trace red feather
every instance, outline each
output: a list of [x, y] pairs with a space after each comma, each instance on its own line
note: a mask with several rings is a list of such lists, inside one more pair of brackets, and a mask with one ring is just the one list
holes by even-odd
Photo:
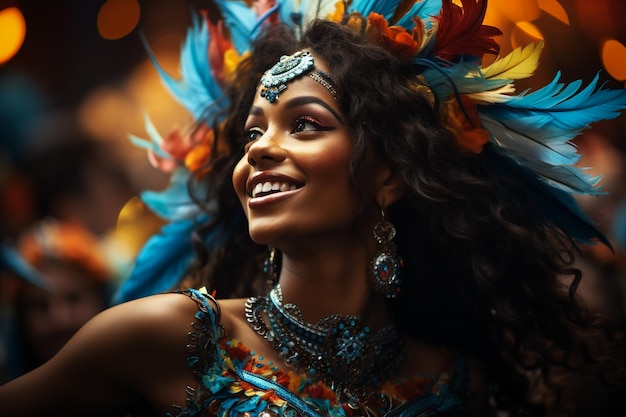
[[212, 75], [217, 81], [219, 85], [224, 85], [224, 55], [226, 51], [232, 47], [232, 43], [225, 37], [224, 23], [221, 19], [217, 24], [213, 24], [209, 18], [205, 15], [205, 17], [210, 35], [208, 50], [209, 61], [211, 68]]
[[441, 13], [438, 19], [439, 26], [435, 45], [433, 51], [434, 55], [446, 60], [453, 60], [456, 56], [471, 55], [481, 58], [486, 53], [497, 55], [500, 49], [499, 45], [493, 37], [502, 35], [501, 31], [495, 27], [482, 24], [484, 19], [487, 6], [487, 0], [461, 0], [461, 6], [454, 4], [452, 0], [443, 0]]

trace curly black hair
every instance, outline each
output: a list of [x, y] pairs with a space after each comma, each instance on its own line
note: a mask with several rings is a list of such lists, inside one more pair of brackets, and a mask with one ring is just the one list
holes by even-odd
[[[199, 265], [185, 285], [206, 285], [222, 297], [249, 296], [261, 291], [265, 280], [261, 266], [268, 249], [253, 242], [248, 235], [246, 221], [230, 180], [235, 165], [243, 154], [244, 123], [261, 75], [282, 56], [306, 47], [327, 65], [337, 88], [341, 108], [354, 135], [354, 152], [351, 163], [351, 177], [356, 191], [366, 151], [371, 150], [391, 163], [406, 184], [406, 195], [390, 208], [389, 219], [396, 225], [398, 250], [404, 259], [402, 292], [390, 305], [401, 329], [411, 338], [431, 344], [457, 349], [479, 361], [489, 382], [493, 410], [506, 410], [512, 415], [546, 415], [551, 405], [565, 415], [569, 407], [563, 406], [576, 395], [567, 390], [573, 385], [563, 381], [573, 375], [600, 375], [607, 399], [604, 415], [623, 413], [626, 356], [624, 346], [624, 320], [621, 308], [608, 316], [587, 309], [577, 290], [583, 275], [574, 262], [579, 253], [573, 240], [545, 219], [533, 195], [510, 169], [511, 163], [486, 144], [481, 155], [461, 151], [434, 103], [417, 88], [415, 69], [410, 62], [366, 41], [364, 36], [335, 23], [316, 21], [298, 38], [288, 26], [271, 25], [253, 44], [253, 53], [243, 60], [226, 92], [229, 103], [224, 122], [213, 127], [219, 133], [210, 174], [203, 179], [217, 193], [218, 209], [212, 222], [198, 232]], [[205, 232], [221, 234], [219, 247], [205, 247], [202, 243]], [[217, 152], [217, 147], [230, 149], [229, 153]]]

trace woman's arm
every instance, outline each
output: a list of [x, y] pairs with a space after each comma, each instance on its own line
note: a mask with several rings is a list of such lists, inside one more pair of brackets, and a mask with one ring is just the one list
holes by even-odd
[[0, 417], [59, 415], [122, 416], [134, 409], [141, 410], [141, 414], [151, 411], [162, 415], [173, 403], [184, 404], [186, 385], [195, 383], [193, 377], [185, 365], [187, 337], [197, 305], [186, 296], [178, 294], [164, 294], [141, 299], [110, 308], [92, 319], [75, 335], [59, 353], [48, 362], [35, 370], [0, 387]]

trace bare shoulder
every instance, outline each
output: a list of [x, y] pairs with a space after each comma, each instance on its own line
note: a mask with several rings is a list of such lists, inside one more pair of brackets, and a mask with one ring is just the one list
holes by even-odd
[[185, 333], [189, 330], [189, 326], [193, 320], [195, 312], [198, 308], [197, 304], [186, 295], [175, 293], [166, 293], [142, 298], [112, 307], [88, 324], [83, 330], [87, 332], [106, 333], [110, 332], [120, 335], [126, 334], [131, 340], [140, 336], [149, 338], [152, 333], [159, 339], [171, 333], [178, 334]]
[[109, 308], [89, 321], [70, 341], [61, 353], [66, 354], [79, 355], [85, 347], [89, 347], [89, 351], [98, 355], [101, 359], [111, 357], [112, 353], [122, 350], [132, 356], [137, 351], [149, 346], [151, 351], [167, 349], [179, 345], [180, 339], [185, 337], [192, 322], [197, 305], [185, 295], [171, 293], [155, 295], [131, 301]]
[[[92, 319], [46, 364], [26, 375], [0, 388], [0, 415], [41, 415], [50, 410], [63, 410], [68, 415], [84, 415], [95, 410], [102, 410], [102, 415], [109, 415], [107, 411], [124, 410], [135, 407], [157, 410], [184, 401], [185, 386], [193, 380], [193, 375], [185, 366], [187, 335], [191, 328], [197, 304], [186, 296], [179, 294], [162, 294], [135, 300], [109, 308]], [[25, 404], [23, 398], [38, 398], [37, 402]]]

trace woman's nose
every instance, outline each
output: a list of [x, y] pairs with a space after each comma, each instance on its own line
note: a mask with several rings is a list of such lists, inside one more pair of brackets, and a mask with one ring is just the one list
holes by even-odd
[[275, 132], [266, 131], [263, 135], [254, 141], [250, 146], [248, 150], [248, 162], [251, 166], [255, 167], [282, 162], [286, 158], [287, 154]]

